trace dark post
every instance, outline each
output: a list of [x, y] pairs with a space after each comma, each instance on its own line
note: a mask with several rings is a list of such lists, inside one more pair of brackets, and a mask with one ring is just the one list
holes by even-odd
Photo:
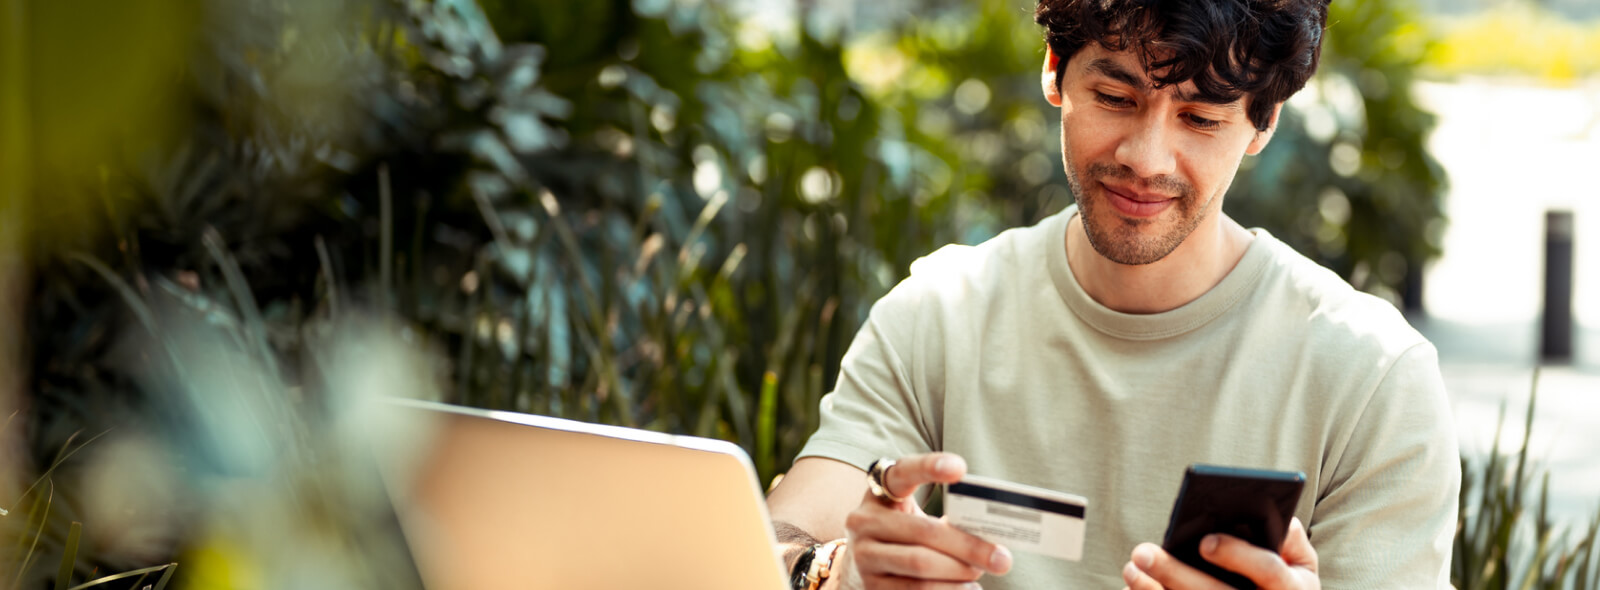
[[1423, 263], [1413, 259], [1408, 259], [1404, 276], [1403, 289], [1401, 295], [1403, 311], [1410, 313], [1419, 313], [1423, 311]]
[[1573, 310], [1572, 306], [1574, 234], [1573, 215], [1571, 211], [1547, 211], [1546, 220], [1544, 295], [1540, 355], [1543, 360], [1552, 361], [1570, 360], [1572, 356], [1573, 328]]

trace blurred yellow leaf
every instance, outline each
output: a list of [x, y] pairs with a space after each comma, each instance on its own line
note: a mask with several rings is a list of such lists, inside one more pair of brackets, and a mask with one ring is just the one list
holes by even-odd
[[185, 574], [179, 577], [181, 590], [258, 590], [263, 589], [261, 568], [250, 555], [231, 539], [223, 535], [213, 534], [178, 561], [186, 568]]

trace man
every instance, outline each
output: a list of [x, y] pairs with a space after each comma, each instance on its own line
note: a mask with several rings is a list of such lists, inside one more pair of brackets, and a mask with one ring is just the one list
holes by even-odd
[[[845, 357], [836, 389], [823, 402], [822, 425], [768, 501], [788, 563], [798, 565], [799, 588], [821, 578], [823, 588], [962, 588], [1094, 588], [1221, 588], [1220, 582], [1170, 557], [1158, 545], [1185, 466], [1198, 463], [1303, 471], [1309, 477], [1287, 540], [1276, 553], [1221, 534], [1202, 542], [1202, 557], [1268, 588], [1447, 588], [1459, 479], [1458, 450], [1434, 350], [1388, 303], [1358, 292], [1260, 229], [1246, 230], [1222, 213], [1221, 203], [1241, 160], [1268, 145], [1283, 102], [1302, 87], [1317, 65], [1327, 6], [1322, 0], [1040, 0], [1035, 18], [1045, 29], [1044, 96], [1061, 110], [1063, 161], [1077, 204], [1031, 228], [1012, 229], [977, 247], [946, 247], [913, 265], [911, 275], [876, 304]], [[1084, 496], [1088, 501], [1083, 560], [1072, 562], [1006, 550], [925, 515], [917, 503], [939, 482], [955, 482], [969, 472]], [[863, 471], [879, 457], [899, 459], [871, 492]]]

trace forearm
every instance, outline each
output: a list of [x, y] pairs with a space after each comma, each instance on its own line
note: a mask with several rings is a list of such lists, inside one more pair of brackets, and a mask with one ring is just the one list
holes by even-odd
[[[844, 525], [850, 512], [859, 506], [867, 492], [866, 477], [861, 469], [843, 462], [817, 457], [807, 457], [799, 460], [768, 496], [768, 504], [776, 535], [775, 552], [786, 571], [792, 573], [804, 553], [813, 547], [842, 539], [847, 534]], [[841, 551], [845, 557], [836, 563], [849, 563], [849, 551]], [[835, 583], [831, 577], [823, 589], [830, 589]]]
[[865, 474], [858, 468], [839, 461], [815, 457], [799, 459], [769, 495], [768, 504], [777, 540], [775, 550], [787, 571], [791, 571], [802, 553], [813, 546], [845, 536], [844, 523], [849, 512], [859, 504], [866, 491]]

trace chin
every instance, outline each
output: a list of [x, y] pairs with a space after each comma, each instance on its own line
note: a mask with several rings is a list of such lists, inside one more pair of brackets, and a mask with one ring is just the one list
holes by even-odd
[[1131, 217], [1123, 215], [1108, 203], [1097, 198], [1096, 202], [1080, 202], [1080, 212], [1089, 243], [1102, 257], [1119, 264], [1136, 266], [1152, 264], [1165, 258], [1178, 248], [1194, 229], [1172, 217], [1180, 208], [1175, 206], [1155, 217]]

